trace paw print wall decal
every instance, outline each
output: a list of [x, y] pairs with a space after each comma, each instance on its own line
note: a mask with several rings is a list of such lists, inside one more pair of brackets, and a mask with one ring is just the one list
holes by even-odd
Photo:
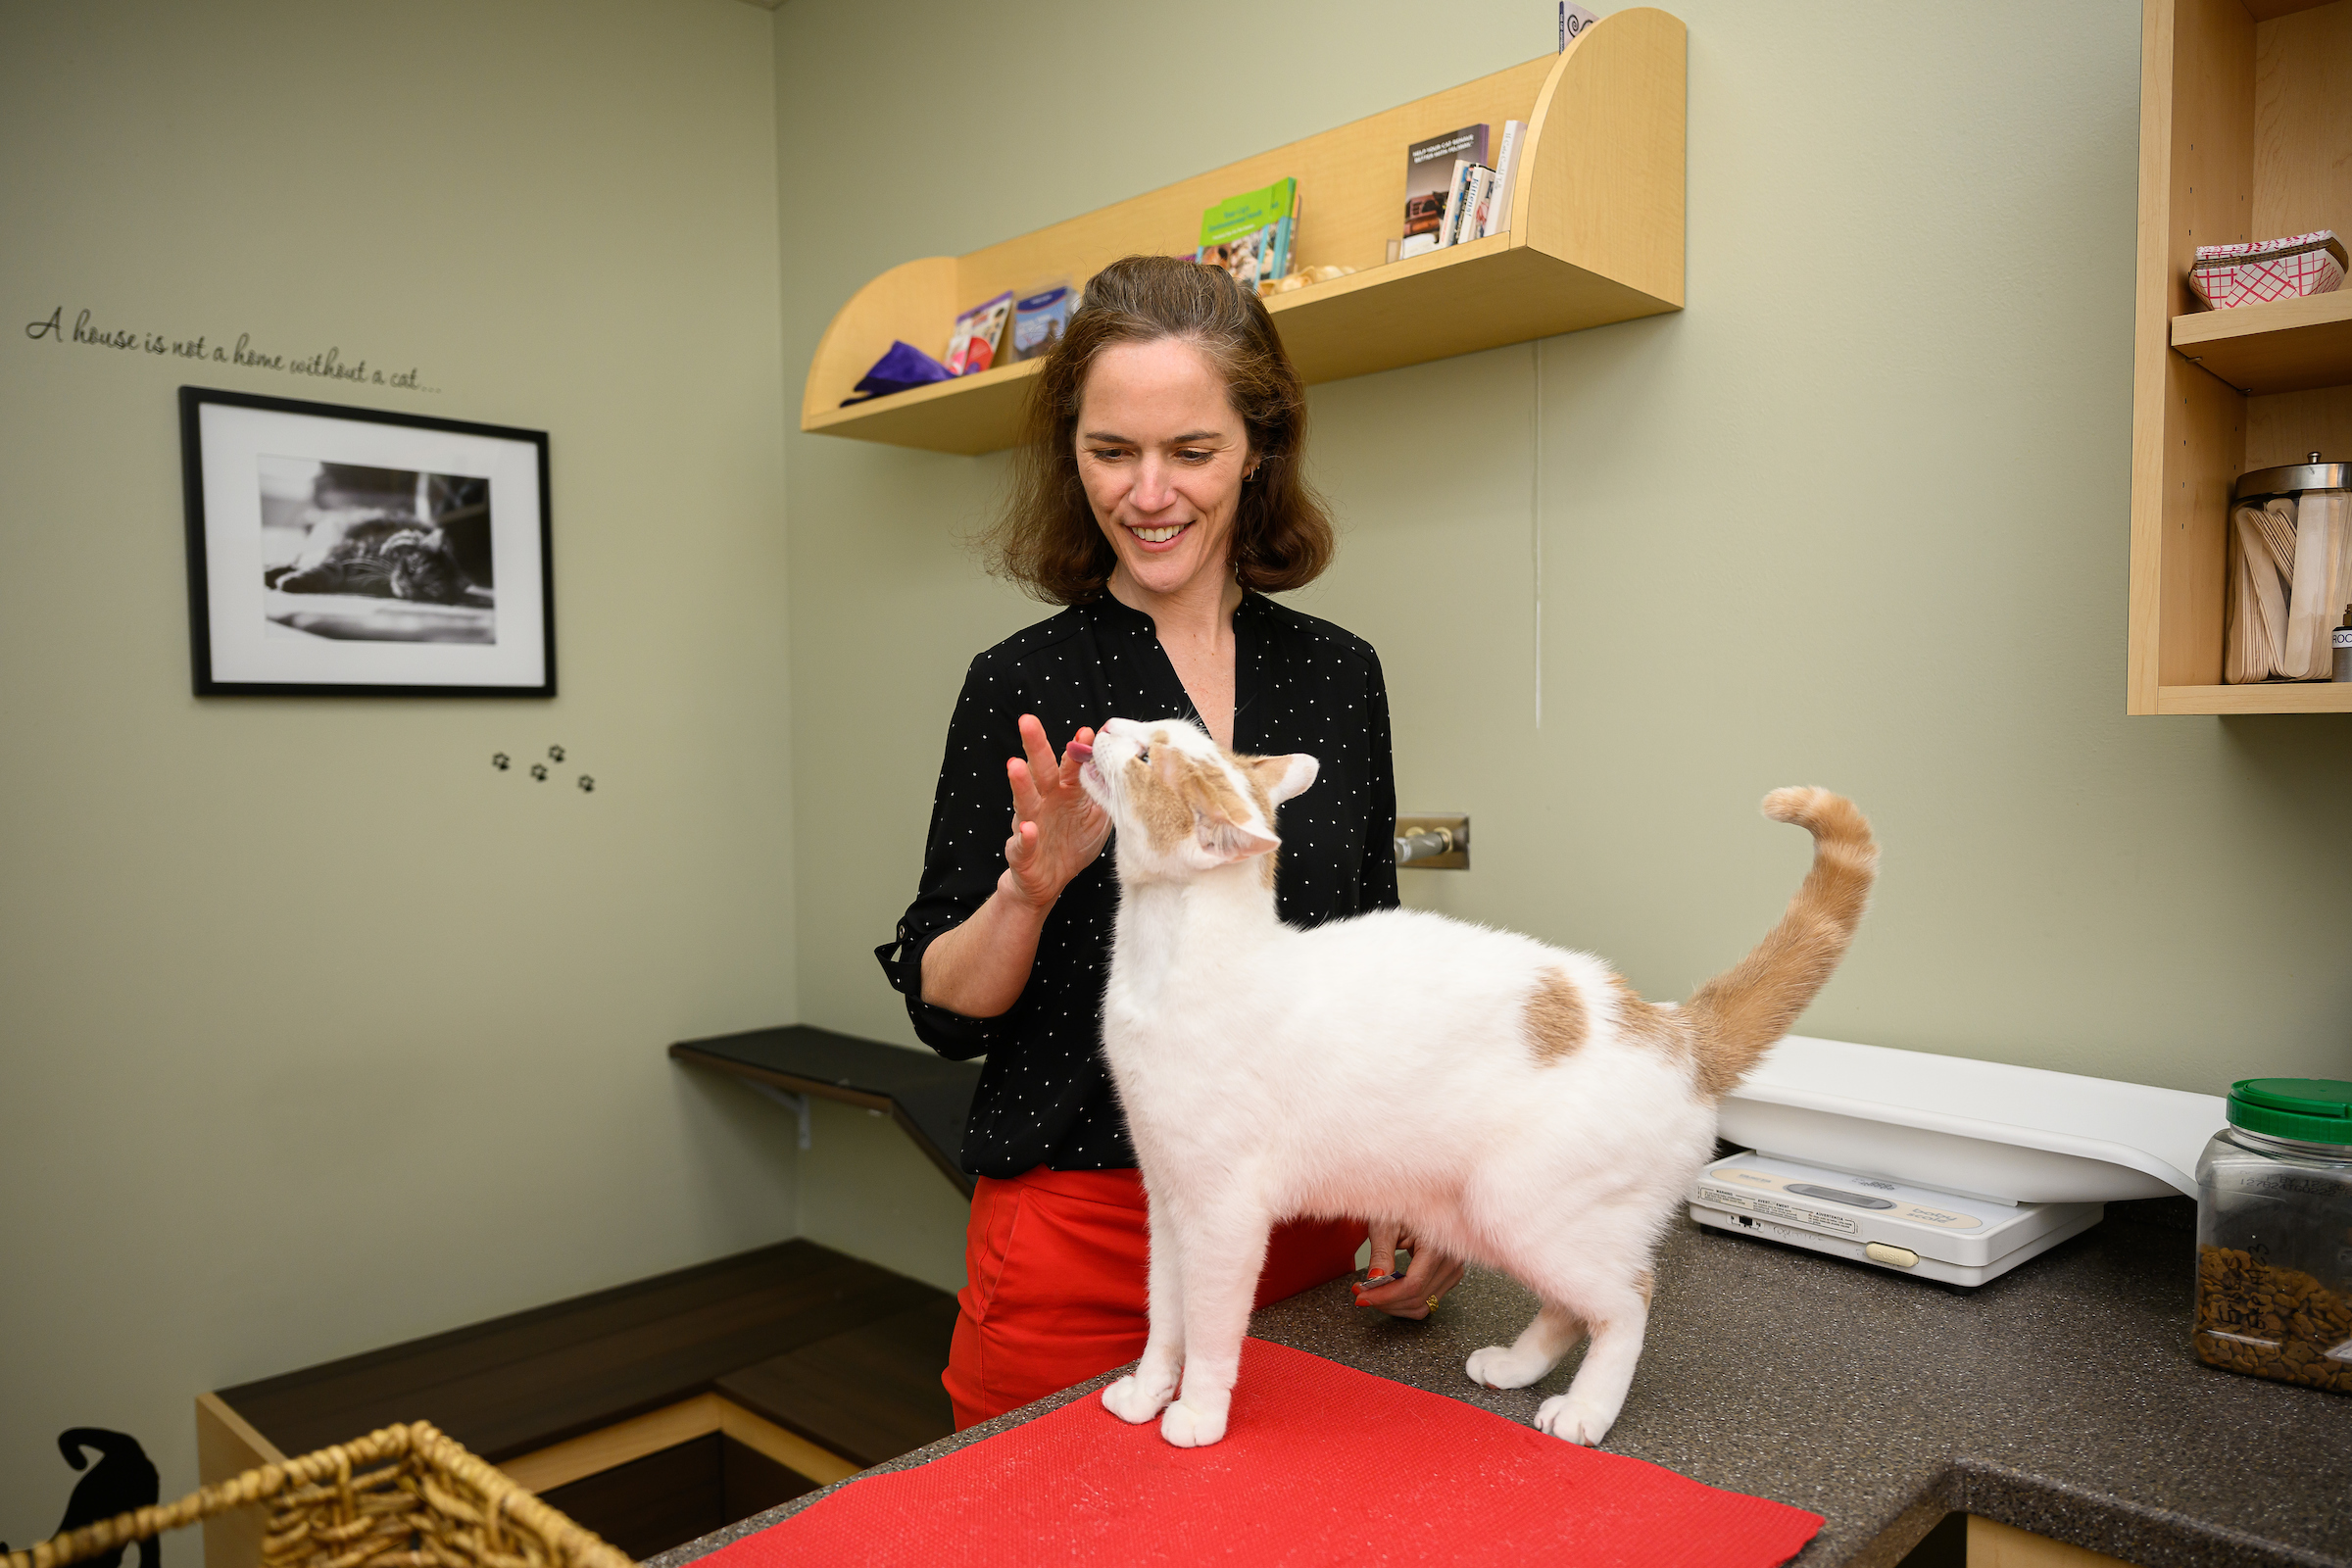
[[[535, 782], [545, 782], [555, 776], [555, 765], [564, 762], [568, 750], [560, 744], [546, 747], [545, 760], [519, 765], [514, 757], [503, 750], [495, 752], [491, 759], [493, 769], [502, 772], [523, 768]], [[575, 776], [574, 785], [583, 794], [594, 793], [597, 779], [583, 771]]]

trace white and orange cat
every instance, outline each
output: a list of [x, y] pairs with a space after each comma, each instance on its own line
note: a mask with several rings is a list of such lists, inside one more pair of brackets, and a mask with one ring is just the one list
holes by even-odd
[[1220, 1440], [1270, 1227], [1292, 1216], [1393, 1218], [1431, 1249], [1503, 1269], [1535, 1290], [1543, 1308], [1514, 1345], [1478, 1349], [1466, 1363], [1470, 1379], [1497, 1389], [1533, 1385], [1588, 1333], [1592, 1345], [1568, 1390], [1541, 1403], [1535, 1425], [1574, 1444], [1598, 1444], [1620, 1413], [1642, 1344], [1655, 1246], [1714, 1142], [1717, 1101], [1799, 1015], [1847, 949], [1874, 878], [1877, 854], [1867, 822], [1846, 799], [1813, 788], [1774, 791], [1764, 813], [1812, 832], [1816, 858], [1783, 918], [1748, 956], [1678, 1006], [1644, 1003], [1597, 957], [1420, 910], [1386, 910], [1300, 931], [1278, 921], [1273, 887], [1276, 808], [1314, 782], [1313, 757], [1237, 757], [1190, 723], [1108, 721], [1079, 776], [1115, 824], [1120, 902], [1102, 1020], [1105, 1055], [1124, 1108], [1150, 1201], [1150, 1333], [1137, 1372], [1103, 1389], [1105, 1406], [1186, 1447]]

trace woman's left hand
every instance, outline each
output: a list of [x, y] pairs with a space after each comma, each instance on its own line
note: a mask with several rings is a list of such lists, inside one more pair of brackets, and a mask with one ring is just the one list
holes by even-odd
[[1417, 1320], [1428, 1317], [1432, 1308], [1464, 1276], [1466, 1264], [1422, 1246], [1396, 1222], [1380, 1221], [1370, 1224], [1369, 1277], [1377, 1278], [1394, 1272], [1396, 1251], [1401, 1248], [1412, 1254], [1407, 1274], [1368, 1290], [1360, 1281], [1354, 1285], [1356, 1305], [1375, 1308], [1394, 1316]]

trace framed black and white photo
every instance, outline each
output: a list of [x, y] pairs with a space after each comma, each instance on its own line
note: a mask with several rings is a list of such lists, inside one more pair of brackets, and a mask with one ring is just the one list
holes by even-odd
[[547, 435], [542, 432], [182, 386], [180, 394], [195, 686], [197, 694], [492, 695], [552, 698], [556, 689]]

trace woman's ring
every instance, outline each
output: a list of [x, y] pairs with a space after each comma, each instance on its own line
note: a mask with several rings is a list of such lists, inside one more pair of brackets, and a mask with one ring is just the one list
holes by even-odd
[[1440, 1298], [1439, 1295], [1432, 1295], [1427, 1298], [1426, 1309], [1431, 1312], [1435, 1311], [1439, 1304]]

